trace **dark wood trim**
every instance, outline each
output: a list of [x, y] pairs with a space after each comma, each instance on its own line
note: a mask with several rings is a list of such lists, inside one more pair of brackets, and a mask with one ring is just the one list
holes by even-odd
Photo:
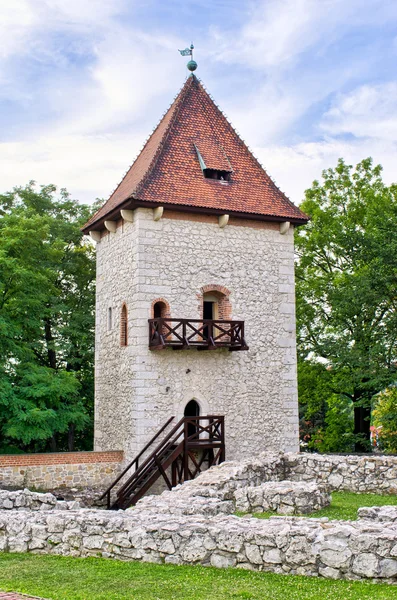
[[162, 350], [168, 347], [174, 350], [184, 350], [192, 348], [196, 348], [202, 350], [215, 350], [218, 348], [227, 348], [230, 350], [248, 350], [244, 335], [244, 321], [199, 319], [179, 319], [157, 318], [148, 320], [149, 326], [149, 349], [155, 351]]
[[[203, 463], [207, 461], [208, 467], [221, 463], [224, 459], [225, 454], [224, 443], [224, 416], [206, 415], [205, 416], [183, 417], [138, 467], [136, 458], [101, 497], [107, 497], [107, 507], [113, 509], [124, 509], [135, 504], [152, 486], [161, 476], [169, 489], [180, 483], [196, 477], [202, 470]], [[115, 493], [115, 499], [111, 501], [111, 491], [114, 487], [133, 465], [136, 469], [120, 486]], [[167, 468], [171, 468], [171, 482], [167, 474]], [[164, 431], [163, 427], [152, 440], [157, 439], [160, 432]], [[150, 442], [144, 448], [149, 449]], [[168, 425], [172, 419], [168, 419]]]

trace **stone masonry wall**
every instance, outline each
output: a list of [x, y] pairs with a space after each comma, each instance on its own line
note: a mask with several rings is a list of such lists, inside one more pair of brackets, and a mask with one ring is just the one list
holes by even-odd
[[335, 579], [369, 579], [397, 584], [397, 522], [386, 520], [385, 513], [372, 516], [366, 513], [363, 519], [355, 522], [293, 517], [274, 517], [267, 520], [240, 518], [230, 514], [236, 491], [247, 486], [261, 486], [262, 482], [283, 477], [283, 458], [277, 455], [261, 455], [257, 459], [240, 463], [225, 463], [206, 472], [196, 479], [156, 497], [143, 498], [133, 509], [116, 512], [84, 509], [24, 511], [0, 510], [0, 551], [25, 552], [71, 556], [99, 556], [124, 560], [138, 560], [161, 563], [211, 565], [217, 567], [237, 567], [286, 574], [296, 574], [327, 577]]
[[75, 487], [79, 488], [92, 487], [102, 489], [111, 483], [120, 470], [123, 458], [123, 452], [119, 451], [107, 452], [82, 452], [14, 455], [0, 455], [0, 488], [4, 487], [21, 488], [27, 487], [48, 490], [65, 487], [71, 488]]
[[284, 479], [299, 481], [309, 481], [327, 484], [331, 490], [343, 490], [355, 492], [389, 494], [397, 494], [397, 456], [384, 456], [334, 455], [302, 453], [294, 454], [288, 453], [283, 455], [284, 465]]
[[60, 510], [76, 510], [82, 507], [78, 501], [59, 501], [52, 493], [42, 493], [32, 492], [27, 489], [14, 491], [0, 490], [0, 510], [21, 510], [38, 511], [51, 510], [55, 509]]
[[397, 583], [397, 525], [392, 523], [345, 522], [285, 517], [274, 517], [268, 520], [243, 519], [230, 515], [210, 517], [200, 515], [188, 516], [152, 513], [95, 511], [83, 510], [77, 511], [38, 511], [34, 512], [0, 511], [0, 551], [17, 552], [29, 552], [70, 556], [99, 556], [124, 560], [138, 560], [161, 563], [211, 565], [217, 567], [236, 567], [286, 574], [296, 574], [348, 579], [371, 579]]
[[[214, 218], [192, 219], [184, 214], [178, 219], [164, 217], [158, 221], [153, 221], [152, 210], [140, 208], [134, 211], [134, 223], [124, 222], [116, 231], [103, 237], [97, 246], [96, 371], [95, 450], [107, 450], [116, 446], [125, 449], [127, 459], [131, 459], [170, 416], [182, 417], [185, 406], [193, 398], [200, 404], [201, 414], [225, 414], [227, 459], [241, 459], [264, 450], [296, 451], [298, 447], [298, 424], [296, 370], [293, 243], [293, 229], [281, 236], [278, 223], [256, 223], [238, 220], [221, 229]], [[153, 299], [164, 298], [169, 304], [172, 318], [201, 318], [197, 298], [202, 289], [214, 285], [229, 289], [232, 319], [244, 320], [249, 351], [235, 352], [220, 349], [210, 352], [164, 350], [152, 353], [148, 347], [148, 325]], [[120, 346], [120, 313], [124, 302], [128, 309], [128, 346]], [[108, 327], [109, 308], [112, 308], [112, 329]]]

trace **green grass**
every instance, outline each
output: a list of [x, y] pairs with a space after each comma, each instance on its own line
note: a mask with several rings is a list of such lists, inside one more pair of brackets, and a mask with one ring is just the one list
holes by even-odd
[[230, 599], [273, 600], [388, 600], [397, 597], [396, 588], [386, 584], [377, 584], [362, 582], [335, 581], [319, 578], [288, 576], [231, 569], [218, 569], [193, 566], [178, 566], [119, 561], [99, 558], [73, 558], [24, 554], [0, 553], [0, 591], [15, 591], [57, 600], [196, 600], [226, 600]]
[[[304, 516], [310, 518], [327, 517], [333, 520], [357, 520], [357, 511], [359, 507], [370, 506], [397, 505], [397, 495], [383, 495], [364, 493], [366, 494], [360, 494], [349, 492], [332, 492], [332, 498], [331, 505], [319, 511]], [[273, 512], [267, 512], [265, 513], [256, 513], [252, 516], [259, 518], [268, 518], [277, 514]], [[245, 513], [235, 513], [242, 517]]]

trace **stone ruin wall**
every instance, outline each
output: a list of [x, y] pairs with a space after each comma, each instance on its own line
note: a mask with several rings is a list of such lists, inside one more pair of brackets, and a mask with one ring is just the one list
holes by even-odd
[[156, 497], [145, 497], [131, 510], [114, 512], [84, 509], [76, 510], [0, 510], [0, 550], [12, 552], [29, 552], [70, 556], [100, 556], [124, 560], [139, 560], [158, 563], [211, 565], [217, 567], [235, 567], [285, 574], [297, 574], [350, 580], [367, 579], [397, 584], [397, 510], [384, 507], [377, 509], [361, 509], [358, 522], [334, 521], [296, 517], [275, 517], [265, 520], [237, 517], [229, 512], [234, 509], [234, 500], [242, 488], [261, 486], [267, 481], [282, 479], [285, 474], [285, 455], [263, 455], [256, 459], [239, 463], [225, 463], [206, 472], [196, 479]]
[[[0, 455], [0, 488], [32, 488], [44, 490], [50, 490], [63, 487], [76, 487], [80, 489], [85, 487], [104, 488], [114, 480], [123, 465], [123, 453], [118, 451], [110, 452], [89, 452], [25, 455]], [[331, 490], [341, 490], [372, 493], [397, 494], [397, 456], [357, 455], [326, 455], [307, 453], [280, 453], [271, 474], [267, 480], [280, 481], [284, 480], [299, 481], [307, 481], [327, 484]]]
[[397, 494], [397, 456], [355, 455], [335, 455], [304, 453], [294, 454], [288, 453], [283, 455], [284, 465], [283, 479], [298, 481], [309, 481], [328, 484], [331, 490], [342, 490], [355, 492], [389, 494]]

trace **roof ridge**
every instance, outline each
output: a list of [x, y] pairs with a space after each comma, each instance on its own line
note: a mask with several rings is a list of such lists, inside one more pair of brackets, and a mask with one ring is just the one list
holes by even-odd
[[[175, 104], [175, 108], [173, 113], [161, 139], [154, 155], [143, 176], [137, 184], [135, 189], [131, 191], [130, 197], [139, 194], [139, 190], [143, 187], [155, 166], [162, 152], [166, 140], [174, 123], [182, 102], [182, 99], [185, 97], [190, 86], [187, 85], [197, 78], [193, 74], [188, 77], [184, 84], [178, 93], [174, 101], [168, 110]], [[152, 134], [153, 135], [161, 123], [164, 117], [163, 117]], [[146, 143], [148, 143], [151, 137], [150, 135]]]

